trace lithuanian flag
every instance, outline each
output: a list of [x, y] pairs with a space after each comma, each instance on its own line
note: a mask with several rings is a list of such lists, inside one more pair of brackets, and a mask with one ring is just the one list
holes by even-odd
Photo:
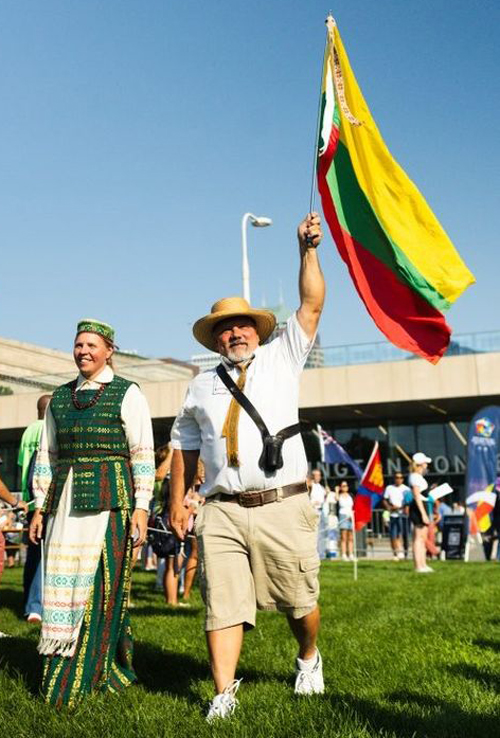
[[342, 258], [346, 262], [358, 293], [377, 326], [393, 344], [436, 363], [448, 347], [451, 331], [442, 314], [474, 280], [437, 219], [416, 187], [391, 155], [378, 130], [356, 81], [333, 18], [329, 18], [323, 78], [317, 166], [318, 184], [325, 216]]

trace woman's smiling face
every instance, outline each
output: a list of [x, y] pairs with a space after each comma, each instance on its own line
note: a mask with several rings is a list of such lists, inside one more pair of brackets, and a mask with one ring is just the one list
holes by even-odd
[[73, 352], [74, 359], [77, 366], [83, 376], [88, 379], [98, 375], [106, 365], [113, 352], [112, 348], [108, 346], [102, 337], [95, 333], [87, 332], [82, 332], [77, 335], [75, 340]]

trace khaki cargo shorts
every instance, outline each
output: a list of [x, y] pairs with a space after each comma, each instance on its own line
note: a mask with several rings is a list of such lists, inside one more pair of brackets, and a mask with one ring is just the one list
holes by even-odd
[[242, 623], [247, 627], [255, 626], [256, 609], [283, 611], [295, 619], [303, 617], [315, 609], [319, 593], [318, 573], [320, 564], [317, 549], [318, 514], [311, 505], [307, 494], [303, 493], [259, 507], [245, 508], [236, 503], [226, 501], [208, 500], [196, 518], [195, 532], [198, 541], [201, 591], [206, 607], [206, 631], [218, 630]]

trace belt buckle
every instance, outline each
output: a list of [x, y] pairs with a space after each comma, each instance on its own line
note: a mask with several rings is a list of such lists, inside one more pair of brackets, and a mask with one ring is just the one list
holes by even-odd
[[276, 488], [276, 502], [281, 503], [283, 500], [283, 489], [281, 486]]
[[248, 494], [248, 492], [240, 492], [238, 496], [239, 500], [239, 504], [243, 507], [247, 508], [248, 507], [252, 507], [259, 503], [254, 503], [254, 494]]
[[264, 492], [260, 491], [259, 492], [249, 495], [249, 500], [251, 508], [252, 507], [263, 506], [264, 504], [264, 498], [263, 493]]

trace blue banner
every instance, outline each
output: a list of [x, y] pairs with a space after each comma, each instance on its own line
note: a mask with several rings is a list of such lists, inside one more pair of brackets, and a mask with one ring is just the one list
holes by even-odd
[[488, 485], [495, 485], [498, 475], [498, 455], [500, 436], [500, 406], [487, 406], [476, 413], [470, 423], [468, 435], [466, 483], [466, 497], [476, 492], [485, 490]]

